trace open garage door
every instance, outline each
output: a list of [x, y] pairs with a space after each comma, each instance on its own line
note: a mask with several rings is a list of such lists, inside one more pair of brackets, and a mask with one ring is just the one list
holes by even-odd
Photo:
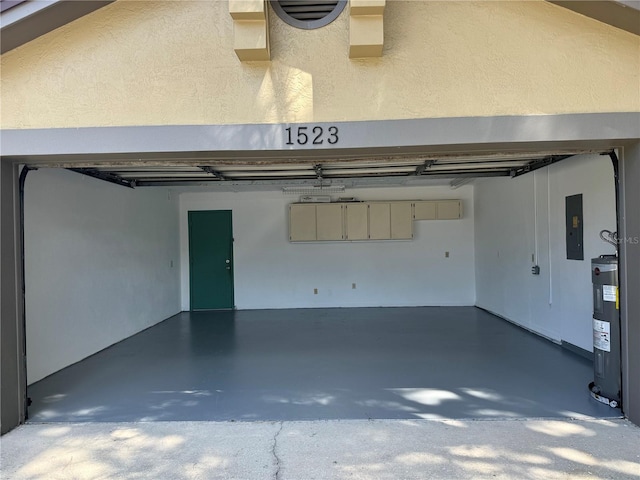
[[515, 177], [534, 171], [575, 155], [602, 152], [582, 151], [528, 152], [500, 152], [477, 155], [402, 155], [396, 156], [374, 155], [305, 160], [286, 160], [276, 157], [244, 160], [231, 158], [223, 159], [191, 158], [168, 160], [155, 159], [114, 161], [106, 160], [99, 163], [87, 163], [77, 159], [72, 162], [30, 162], [31, 166], [65, 168], [100, 179], [125, 186], [221, 186], [242, 185], [251, 186], [268, 185], [283, 188], [301, 184], [320, 187], [328, 184], [363, 186], [393, 184], [419, 184], [420, 180], [431, 178], [458, 179], [454, 185], [466, 178], [501, 176]]
[[[559, 234], [557, 204], [578, 190], [589, 195], [589, 205], [607, 203], [614, 210], [600, 209], [590, 218], [607, 218], [606, 228], [616, 226], [612, 171], [606, 152], [576, 151], [529, 153], [520, 152], [432, 157], [350, 158], [316, 161], [249, 161], [155, 160], [96, 163], [31, 163], [30, 186], [41, 205], [27, 201], [27, 345], [32, 369], [42, 368], [29, 390], [35, 421], [194, 420], [349, 418], [486, 418], [590, 415], [615, 417], [619, 412], [589, 400], [586, 388], [592, 372], [585, 336], [590, 334], [588, 276], [572, 283], [561, 277], [575, 275], [584, 264], [562, 267], [564, 250], [556, 245]], [[153, 310], [158, 286], [173, 303], [162, 308], [190, 311], [188, 213], [213, 210], [234, 212], [239, 312], [180, 313], [81, 362], [48, 358], [59, 345], [64, 352], [73, 351], [64, 342], [70, 328], [87, 355], [101, 349], [98, 339]], [[286, 206], [312, 194], [378, 204], [397, 201], [410, 204], [458, 199], [463, 208], [458, 220], [414, 220], [414, 239], [405, 241], [291, 243], [287, 237]], [[59, 285], [75, 277], [76, 290], [92, 283], [104, 291], [116, 292], [118, 282], [111, 275], [115, 254], [137, 263], [135, 270], [120, 266], [120, 281], [129, 285], [128, 294], [89, 307], [95, 317], [112, 317], [100, 325], [81, 315], [63, 327], [51, 322], [51, 295], [29, 305], [30, 295], [45, 294], [62, 263], [42, 269], [33, 258], [44, 258], [57, 234], [84, 225], [85, 230], [75, 233], [96, 249], [88, 252], [75, 248], [85, 272], [71, 268], [59, 274]], [[62, 200], [73, 214], [63, 229], [56, 229], [65, 216], [50, 221], [49, 229], [38, 230], [60, 205], [44, 211]], [[604, 173], [608, 173], [608, 187], [591, 199], [587, 179]], [[95, 290], [64, 300], [68, 306], [93, 298]], [[125, 220], [113, 222], [114, 209], [95, 210], [96, 204], [115, 206]], [[132, 227], [136, 217], [127, 216], [137, 208], [146, 225]], [[570, 186], [567, 181], [583, 169], [590, 172]], [[112, 219], [97, 236], [91, 227]], [[125, 234], [118, 245], [100, 240]], [[146, 305], [141, 309], [119, 309], [117, 305]], [[532, 264], [543, 268], [540, 276], [531, 275]], [[174, 235], [174, 241], [157, 242], [157, 238]], [[103, 263], [89, 264], [91, 258], [103, 256]], [[155, 323], [169, 316], [155, 312]], [[51, 372], [38, 366], [57, 364]], [[587, 234], [600, 226], [592, 221]], [[522, 330], [489, 312], [518, 324]]]

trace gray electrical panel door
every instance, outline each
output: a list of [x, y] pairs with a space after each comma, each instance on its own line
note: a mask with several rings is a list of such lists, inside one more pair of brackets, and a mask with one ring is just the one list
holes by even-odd
[[578, 260], [584, 260], [583, 241], [583, 203], [582, 194], [566, 196], [566, 243], [567, 259]]

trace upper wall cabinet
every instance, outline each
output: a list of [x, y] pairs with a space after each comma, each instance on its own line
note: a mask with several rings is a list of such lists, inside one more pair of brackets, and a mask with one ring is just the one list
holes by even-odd
[[414, 202], [414, 220], [443, 220], [458, 219], [462, 218], [462, 202], [459, 200], [439, 200], [437, 201], [418, 201]]
[[367, 240], [369, 236], [368, 204], [364, 203], [349, 203], [344, 206], [345, 218], [345, 239], [350, 240]]
[[368, 205], [369, 211], [369, 239], [376, 240], [391, 239], [391, 211], [389, 203], [371, 203]]
[[460, 200], [450, 200], [446, 201], [437, 201], [437, 219], [441, 220], [458, 219], [462, 217], [462, 206]]
[[347, 232], [346, 238], [350, 240], [363, 239], [377, 240], [402, 239], [413, 239], [412, 202], [394, 201], [396, 202], [371, 202], [359, 204], [350, 204], [345, 208], [352, 209], [351, 214], [347, 213], [347, 220], [346, 224]]
[[289, 239], [294, 242], [307, 241], [332, 241], [344, 239], [343, 226], [343, 205], [334, 203], [320, 204], [314, 204], [304, 203], [302, 204], [291, 204], [289, 207]]
[[391, 239], [413, 239], [413, 233], [412, 202], [390, 202], [391, 226]]
[[414, 220], [433, 220], [437, 219], [437, 201], [418, 201], [414, 203]]
[[335, 203], [328, 203], [326, 204], [316, 204], [316, 226], [317, 240], [322, 241], [344, 240], [343, 225], [343, 205]]
[[413, 220], [457, 219], [462, 217], [461, 200], [445, 200], [443, 201], [403, 201], [336, 203], [299, 203], [289, 205], [289, 239], [293, 242], [317, 241], [368, 240], [405, 240], [413, 238]]
[[316, 205], [310, 204], [291, 204], [289, 207], [289, 237], [290, 241], [313, 241], [317, 240], [316, 227]]

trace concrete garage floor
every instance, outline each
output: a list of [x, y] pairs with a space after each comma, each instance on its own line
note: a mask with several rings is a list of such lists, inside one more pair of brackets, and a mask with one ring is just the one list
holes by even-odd
[[236, 421], [286, 421], [332, 419], [489, 419], [619, 417], [621, 412], [590, 399], [586, 386], [592, 379], [592, 363], [475, 307], [313, 309], [182, 313], [30, 386], [28, 392], [33, 401], [29, 422]]

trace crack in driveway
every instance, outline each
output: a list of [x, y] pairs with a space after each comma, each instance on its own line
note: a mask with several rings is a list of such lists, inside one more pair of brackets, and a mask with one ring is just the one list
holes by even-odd
[[273, 443], [272, 447], [271, 452], [275, 460], [276, 470], [274, 474], [274, 479], [279, 480], [279, 476], [281, 471], [281, 460], [278, 455], [276, 451], [277, 447], [277, 440], [283, 428], [283, 423], [285, 422], [280, 422], [280, 426], [278, 430], [275, 434], [273, 438]]

